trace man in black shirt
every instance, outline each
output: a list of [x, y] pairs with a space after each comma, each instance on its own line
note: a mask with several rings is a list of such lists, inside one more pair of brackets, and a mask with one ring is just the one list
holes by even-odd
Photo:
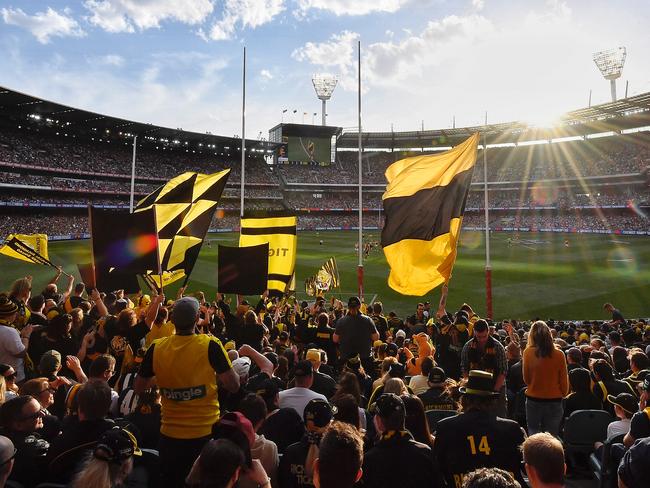
[[519, 447], [526, 437], [520, 426], [514, 421], [497, 417], [494, 413], [494, 403], [500, 394], [494, 391], [494, 380], [492, 374], [484, 371], [473, 370], [469, 372], [467, 386], [461, 388], [463, 413], [440, 421], [437, 425], [437, 431], [434, 449], [439, 466], [443, 469], [443, 473], [449, 487], [461, 488], [464, 475], [480, 467], [495, 467], [503, 469], [511, 473], [515, 479], [525, 486], [520, 470], [522, 456]]
[[343, 363], [352, 357], [359, 355], [362, 365], [366, 371], [372, 371], [373, 363], [373, 359], [371, 354], [373, 342], [379, 339], [379, 334], [372, 319], [360, 312], [361, 302], [358, 297], [351, 297], [348, 302], [348, 314], [337, 322], [333, 341], [339, 344], [340, 362]]
[[603, 305], [603, 309], [608, 312], [611, 313], [612, 317], [611, 325], [620, 325], [625, 324], [625, 320], [621, 312], [617, 309], [610, 303], [606, 303]]
[[[394, 394], [382, 394], [375, 404], [375, 426], [381, 437], [378, 443], [365, 454], [363, 466], [362, 486], [370, 488], [421, 488], [425, 486], [436, 487], [442, 486], [442, 482], [434, 463], [433, 452], [427, 445], [415, 441], [412, 436], [404, 427], [405, 415], [405, 407], [401, 398]], [[408, 472], [404, 471], [404, 467], [408, 467]]]
[[379, 339], [383, 342], [385, 342], [387, 338], [388, 326], [388, 322], [386, 318], [383, 314], [383, 304], [380, 302], [374, 302], [372, 306], [372, 318], [375, 324], [377, 330], [379, 334]]
[[423, 403], [425, 411], [434, 410], [457, 410], [456, 404], [447, 391], [445, 380], [447, 379], [446, 375], [443, 369], [439, 367], [434, 367], [428, 374], [428, 382], [429, 389], [418, 396]]
[[637, 387], [641, 394], [639, 406], [640, 406], [640, 411], [634, 414], [630, 422], [630, 429], [623, 441], [626, 447], [631, 447], [636, 440], [647, 437], [650, 437], [650, 405], [647, 404], [650, 397], [650, 374], [646, 374], [644, 381]]

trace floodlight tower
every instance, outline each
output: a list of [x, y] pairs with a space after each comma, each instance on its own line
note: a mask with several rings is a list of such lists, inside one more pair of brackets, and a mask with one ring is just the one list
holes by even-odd
[[313, 75], [312, 82], [317, 96], [322, 102], [322, 125], [326, 126], [326, 101], [330, 99], [338, 81], [335, 76], [327, 75]]
[[626, 56], [626, 47], [619, 47], [613, 49], [597, 52], [593, 54], [593, 59], [596, 65], [605, 79], [609, 80], [610, 84], [612, 101], [616, 101], [616, 81], [621, 75]]

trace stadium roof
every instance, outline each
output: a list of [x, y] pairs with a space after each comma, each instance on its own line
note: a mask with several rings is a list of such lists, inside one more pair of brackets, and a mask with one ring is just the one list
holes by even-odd
[[[428, 148], [454, 145], [476, 132], [486, 133], [489, 144], [514, 144], [524, 141], [547, 140], [609, 132], [616, 132], [650, 125], [650, 92], [620, 100], [572, 111], [563, 115], [550, 127], [542, 127], [524, 122], [513, 122], [470, 127], [404, 132], [362, 132], [362, 142], [364, 149], [389, 149]], [[358, 148], [358, 132], [352, 131], [342, 133], [337, 142], [337, 148]]]
[[[70, 107], [9, 89], [0, 86], [0, 112], [3, 118], [13, 118], [18, 120], [45, 122], [55, 128], [65, 129], [78, 134], [96, 135], [101, 134], [105, 136], [129, 138], [137, 135], [139, 143], [148, 141], [160, 144], [181, 145], [187, 147], [213, 146], [219, 148], [227, 147], [237, 152], [241, 145], [241, 138], [214, 135], [210, 133], [203, 134], [128, 120]], [[279, 145], [267, 141], [246, 139], [246, 150], [273, 150]]]

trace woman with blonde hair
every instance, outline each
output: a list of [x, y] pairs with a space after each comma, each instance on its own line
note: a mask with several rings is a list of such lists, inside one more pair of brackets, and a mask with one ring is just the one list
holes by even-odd
[[569, 385], [566, 359], [564, 353], [555, 347], [550, 329], [544, 321], [536, 321], [532, 326], [528, 338], [528, 343], [522, 357], [523, 375], [524, 381], [527, 385], [526, 396], [526, 411], [529, 436], [541, 432], [548, 432], [558, 438], [563, 413], [562, 400], [569, 392]]
[[12, 284], [9, 293], [10, 300], [15, 303], [18, 308], [18, 313], [14, 322], [14, 324], [18, 330], [22, 329], [27, 323], [31, 314], [27, 304], [31, 296], [32, 284], [32, 276], [27, 276], [16, 280]]
[[398, 378], [390, 378], [386, 380], [382, 394], [386, 394], [391, 393], [395, 394], [399, 396], [404, 395], [410, 394], [407, 388], [402, 379]]
[[92, 453], [71, 485], [72, 488], [114, 488], [124, 486], [126, 479], [133, 469], [133, 456], [141, 456], [143, 452], [138, 448], [136, 438], [128, 431], [118, 427], [116, 427], [105, 432], [100, 438]]

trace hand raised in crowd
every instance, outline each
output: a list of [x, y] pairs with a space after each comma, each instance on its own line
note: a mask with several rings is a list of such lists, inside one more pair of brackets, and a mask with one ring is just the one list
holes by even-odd
[[69, 355], [67, 356], [66, 357], [66, 367], [72, 371], [75, 372], [80, 371], [82, 368], [79, 359], [75, 356]]
[[178, 299], [182, 298], [186, 289], [186, 286], [183, 286], [179, 288], [177, 294], [177, 299]]
[[103, 300], [102, 299], [100, 293], [97, 288], [93, 288], [90, 295], [92, 300], [95, 302]]

